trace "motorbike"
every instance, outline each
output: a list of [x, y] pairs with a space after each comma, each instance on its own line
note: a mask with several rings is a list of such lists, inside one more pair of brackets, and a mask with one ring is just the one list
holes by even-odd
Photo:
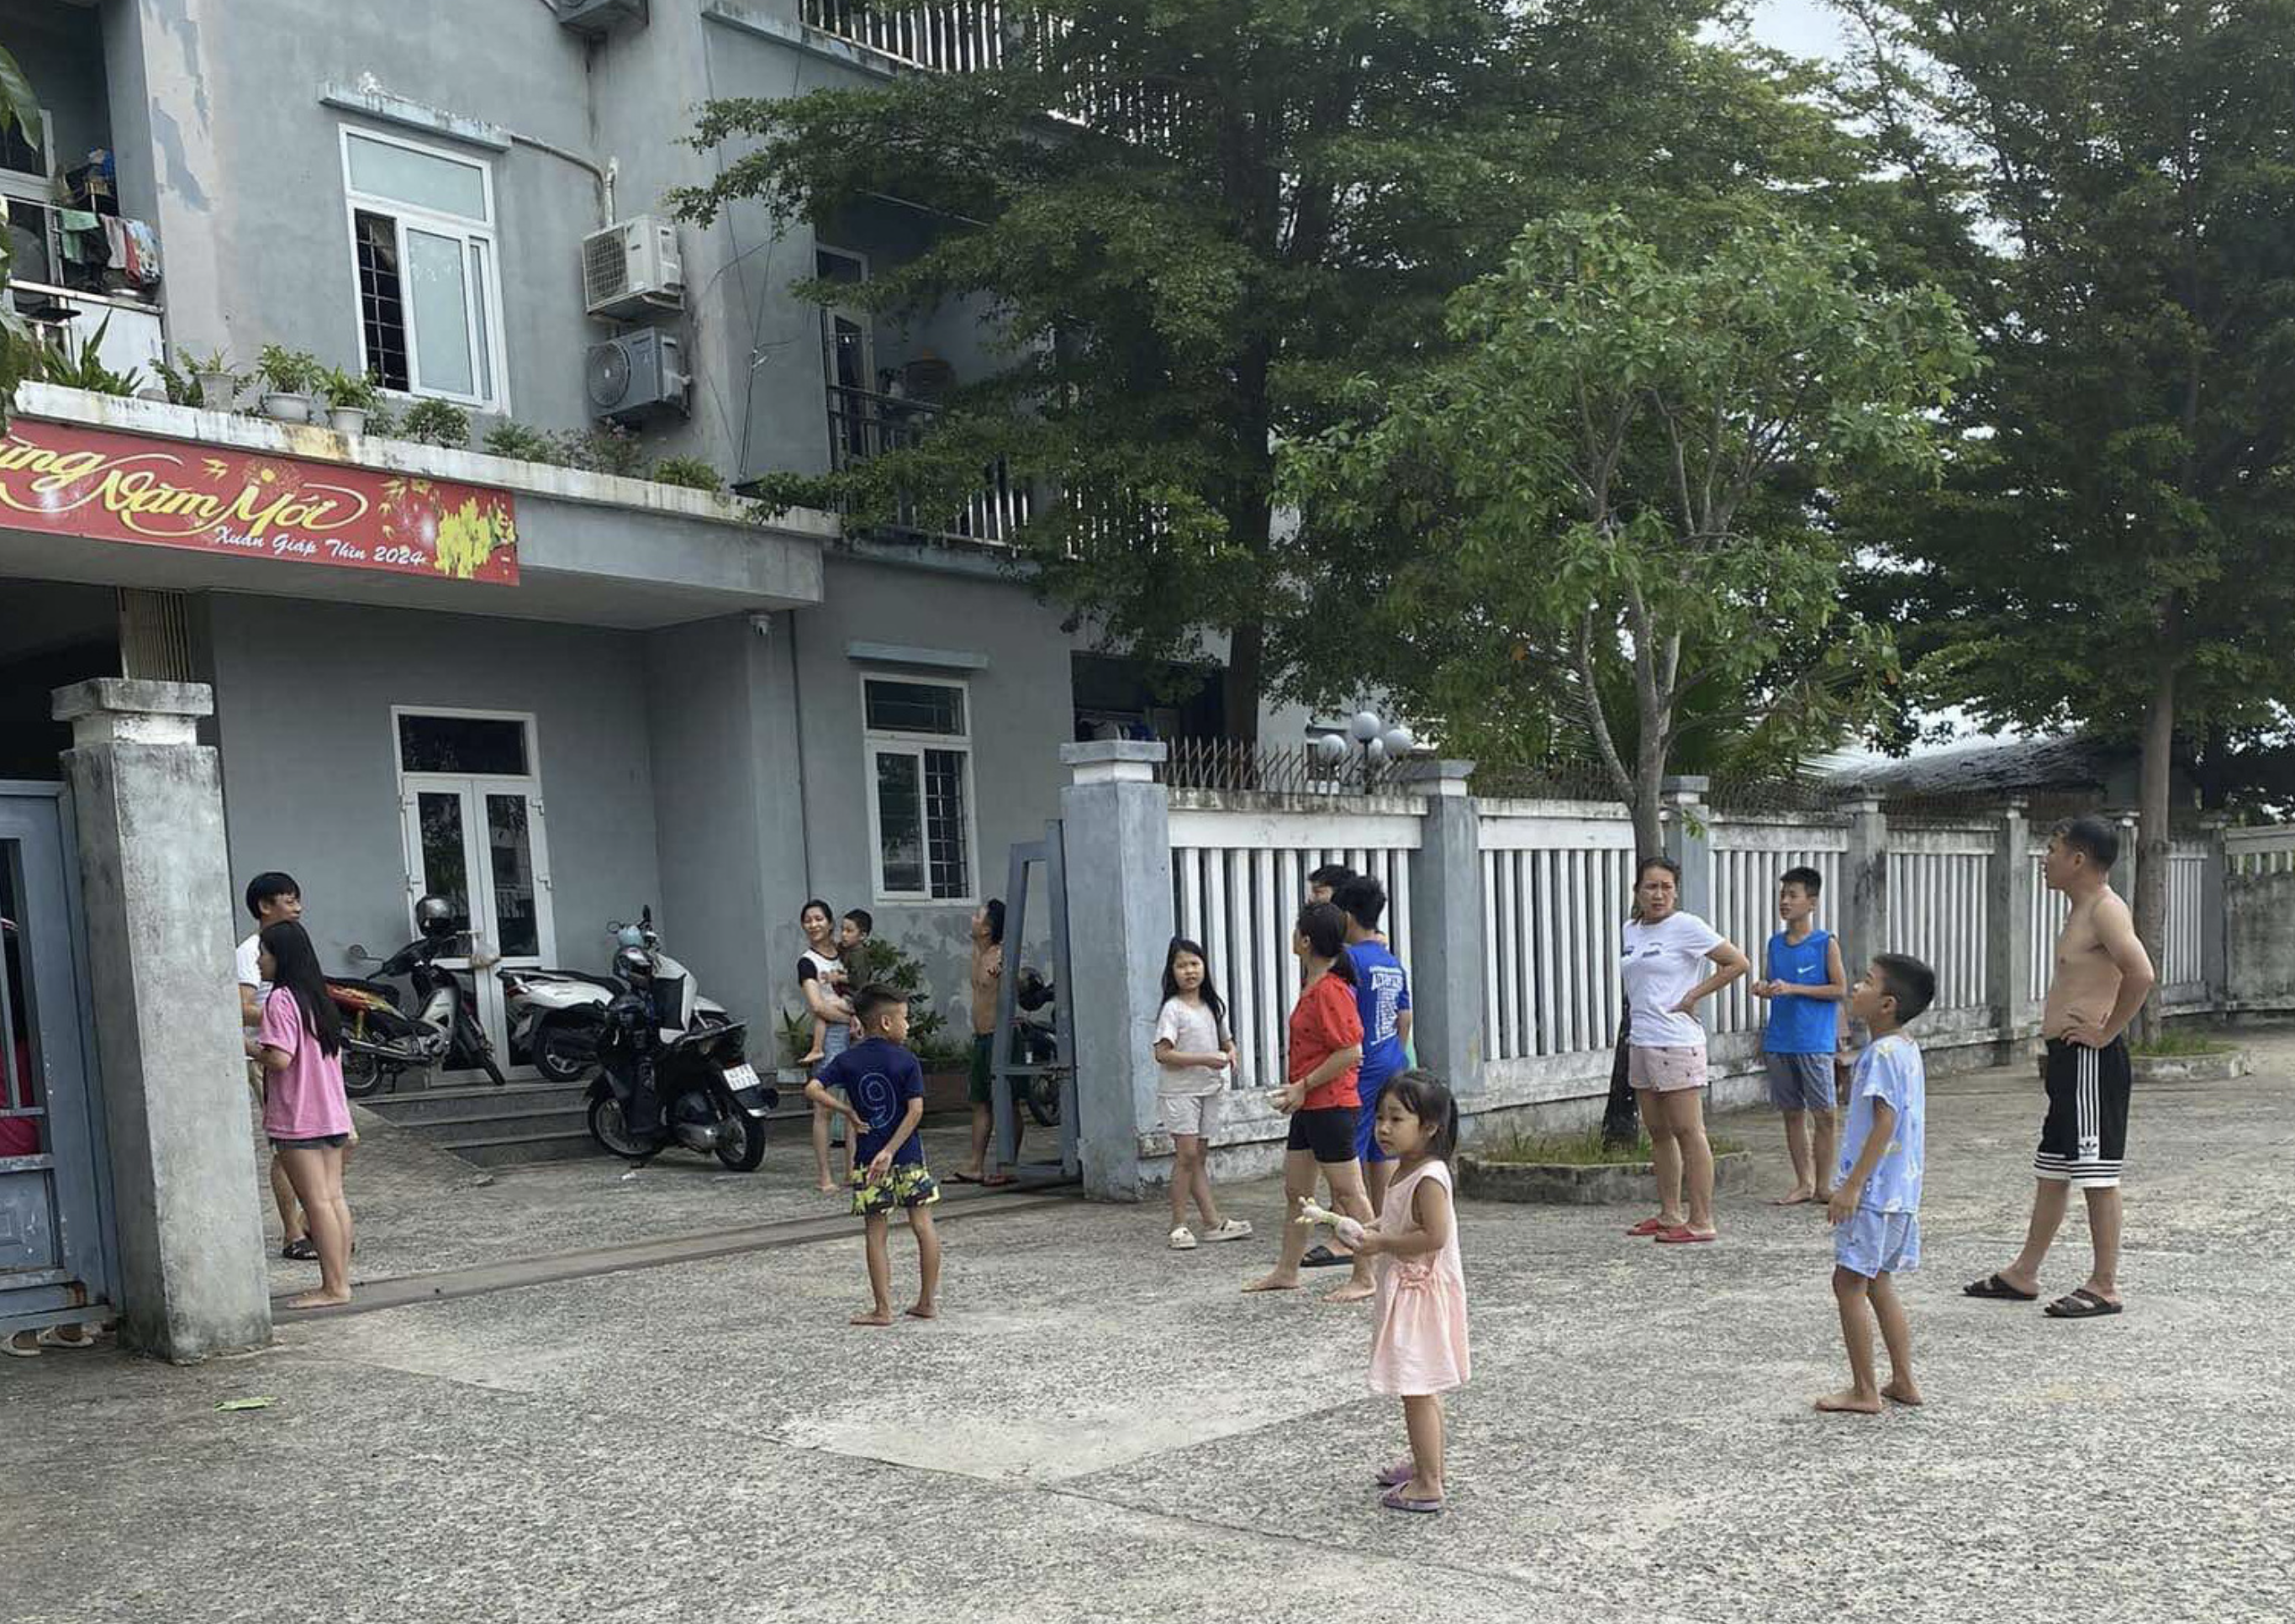
[[[394, 1090], [407, 1070], [480, 1070], [496, 1088], [507, 1082], [494, 1056], [492, 1042], [477, 1019], [468, 992], [453, 969], [437, 962], [472, 939], [470, 932], [452, 929], [452, 908], [442, 898], [424, 897], [416, 906], [418, 937], [386, 959], [377, 959], [358, 943], [347, 949], [350, 959], [377, 966], [372, 976], [329, 978], [326, 985], [343, 1021], [341, 1059], [347, 1094], [363, 1098], [387, 1087]], [[402, 1004], [395, 981], [411, 982], [415, 1000], [411, 1008]]]
[[[1037, 969], [1023, 965], [1015, 986], [1016, 1018], [1016, 1047], [1025, 1064], [1035, 1068], [1059, 1068], [1060, 1063], [1056, 1019], [1056, 989]], [[1056, 1069], [1015, 1079], [1015, 1097], [1041, 1127], [1057, 1127], [1060, 1122], [1062, 1072]]]
[[[629, 989], [620, 977], [563, 969], [513, 967], [498, 970], [513, 1051], [521, 1047], [528, 1052], [538, 1073], [549, 1081], [563, 1084], [580, 1082], [596, 1064], [608, 1004]], [[608, 933], [619, 948], [641, 947], [655, 957], [660, 975], [691, 981], [683, 965], [662, 953], [648, 904], [635, 925], [609, 922]], [[695, 994], [694, 1018], [703, 1024], [727, 1024], [731, 1017], [721, 1004]]]
[[641, 1165], [674, 1146], [714, 1155], [730, 1171], [754, 1171], [764, 1156], [766, 1117], [779, 1103], [778, 1090], [764, 1083], [742, 1052], [747, 1024], [698, 1019], [690, 976], [662, 973], [670, 963], [641, 947], [623, 947], [615, 959], [624, 989], [602, 1010], [597, 1057], [600, 1071], [588, 1089], [587, 1121], [592, 1138], [608, 1152]]

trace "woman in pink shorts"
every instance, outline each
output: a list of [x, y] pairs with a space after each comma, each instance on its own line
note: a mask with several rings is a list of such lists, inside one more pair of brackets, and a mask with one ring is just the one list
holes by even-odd
[[[1621, 975], [1629, 1008], [1629, 1077], [1651, 1140], [1660, 1212], [1627, 1231], [1664, 1244], [1710, 1242], [1717, 1236], [1712, 1212], [1713, 1163], [1703, 1121], [1702, 1100], [1707, 1076], [1706, 1037], [1694, 1012], [1701, 1001], [1749, 972], [1749, 959], [1703, 919], [1678, 909], [1680, 867], [1669, 858], [1644, 858], [1637, 872], [1635, 917], [1623, 926]], [[1681, 1207], [1686, 1173], [1688, 1212]]]

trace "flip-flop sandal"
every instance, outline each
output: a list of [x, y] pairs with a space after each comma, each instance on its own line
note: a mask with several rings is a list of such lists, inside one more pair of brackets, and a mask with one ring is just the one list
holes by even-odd
[[[83, 1350], [96, 1347], [101, 1340], [98, 1335], [81, 1325], [47, 1326], [37, 1332], [35, 1340], [38, 1347], [70, 1350]], [[62, 1334], [68, 1330], [79, 1332], [77, 1337], [68, 1337]]]
[[0, 1354], [27, 1359], [39, 1356], [41, 1351], [35, 1334], [33, 1345], [24, 1345], [17, 1340], [23, 1333], [0, 1336]]
[[1381, 1496], [1379, 1504], [1388, 1509], [1420, 1514], [1439, 1514], [1444, 1509], [1441, 1498], [1426, 1499], [1407, 1498], [1402, 1493], [1400, 1486]]
[[1963, 1288], [1964, 1296], [1983, 1300], [2030, 1302], [2038, 1300], [2038, 1293], [2021, 1291], [2004, 1280], [1997, 1272], [1979, 1281], [1969, 1284]]
[[1685, 1227], [1663, 1229], [1654, 1236], [1654, 1243], [1663, 1245], [1711, 1244], [1718, 1239], [1718, 1234], [1699, 1234]]
[[1654, 1236], [1669, 1227], [1657, 1218], [1650, 1218], [1640, 1221], [1625, 1231], [1629, 1236], [1638, 1237]]
[[1346, 1267], [1352, 1265], [1352, 1258], [1335, 1253], [1327, 1245], [1319, 1243], [1309, 1250], [1301, 1259], [1301, 1268]]
[[291, 1261], [316, 1261], [318, 1256], [314, 1244], [306, 1238], [288, 1243], [282, 1246], [280, 1255], [282, 1259]]
[[1374, 1481], [1381, 1487], [1387, 1489], [1399, 1489], [1410, 1481], [1414, 1473], [1414, 1464], [1410, 1457], [1404, 1457], [1379, 1471]]
[[968, 1185], [981, 1184], [983, 1179], [960, 1171], [951, 1172], [948, 1176], [948, 1181], [953, 1184]]
[[2122, 1312], [2122, 1304], [2103, 1299], [2087, 1288], [2080, 1288], [2046, 1305], [2044, 1313], [2048, 1317], [2062, 1319], [2077, 1319], [2119, 1315]]

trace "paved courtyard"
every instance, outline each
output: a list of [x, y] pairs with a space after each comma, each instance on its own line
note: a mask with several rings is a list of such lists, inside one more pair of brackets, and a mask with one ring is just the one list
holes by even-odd
[[[858, 1238], [845, 1236], [285, 1326], [273, 1351], [184, 1370], [91, 1351], [0, 1367], [0, 1620], [54, 1621], [365, 1620], [2283, 1620], [2295, 1616], [2295, 1269], [2284, 1235], [2295, 1130], [2295, 1038], [2258, 1039], [2264, 1074], [2221, 1088], [2144, 1090], [2135, 1108], [2124, 1318], [2077, 1326], [1957, 1296], [1958, 1284], [2006, 1261], [2023, 1228], [2038, 1092], [2028, 1068], [1940, 1080], [1932, 1089], [1925, 1269], [1906, 1285], [1928, 1408], [1871, 1419], [1816, 1416], [1807, 1400], [1842, 1380], [1821, 1217], [1770, 1208], [1782, 1155], [1723, 1204], [1724, 1245], [1660, 1249], [1621, 1236], [1630, 1210], [1463, 1207], [1476, 1380], [1452, 1405], [1452, 1509], [1423, 1520], [1378, 1510], [1368, 1473], [1401, 1441], [1395, 1408], [1364, 1393], [1362, 1312], [1237, 1292], [1271, 1251], [1279, 1194], [1266, 1183], [1231, 1192], [1262, 1236], [1241, 1247], [1167, 1253], [1160, 1210], [973, 1202], [949, 1226], [945, 1318], [877, 1332], [844, 1326], [862, 1292]], [[665, 1202], [664, 1229], [689, 1221], [681, 1197], [579, 1184], [591, 1171], [518, 1175], [470, 1194], [465, 1212], [497, 1211], [519, 1253], [584, 1209], [600, 1232]], [[2055, 1292], [2079, 1282], [2086, 1236], [2075, 1221], [2048, 1276]], [[694, 1167], [702, 1206], [754, 1198]], [[558, 1219], [519, 1225], [522, 1181]], [[788, 1147], [766, 1174], [793, 1204]], [[396, 1248], [379, 1199], [369, 1246]], [[1746, 1119], [1730, 1130], [1769, 1150], [1768, 1124]]]

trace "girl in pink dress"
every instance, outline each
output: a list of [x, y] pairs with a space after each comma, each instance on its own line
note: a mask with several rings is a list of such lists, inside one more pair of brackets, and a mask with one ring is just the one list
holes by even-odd
[[1415, 1069], [1399, 1073], [1384, 1089], [1375, 1124], [1378, 1143], [1398, 1164], [1381, 1212], [1354, 1249], [1376, 1259], [1376, 1292], [1369, 1379], [1372, 1391], [1401, 1398], [1411, 1454], [1378, 1473], [1383, 1506], [1398, 1511], [1432, 1514], [1442, 1509], [1444, 1489], [1442, 1394], [1466, 1385], [1470, 1367], [1467, 1312], [1448, 1160], [1456, 1149], [1458, 1113], [1450, 1089], [1431, 1072]]

